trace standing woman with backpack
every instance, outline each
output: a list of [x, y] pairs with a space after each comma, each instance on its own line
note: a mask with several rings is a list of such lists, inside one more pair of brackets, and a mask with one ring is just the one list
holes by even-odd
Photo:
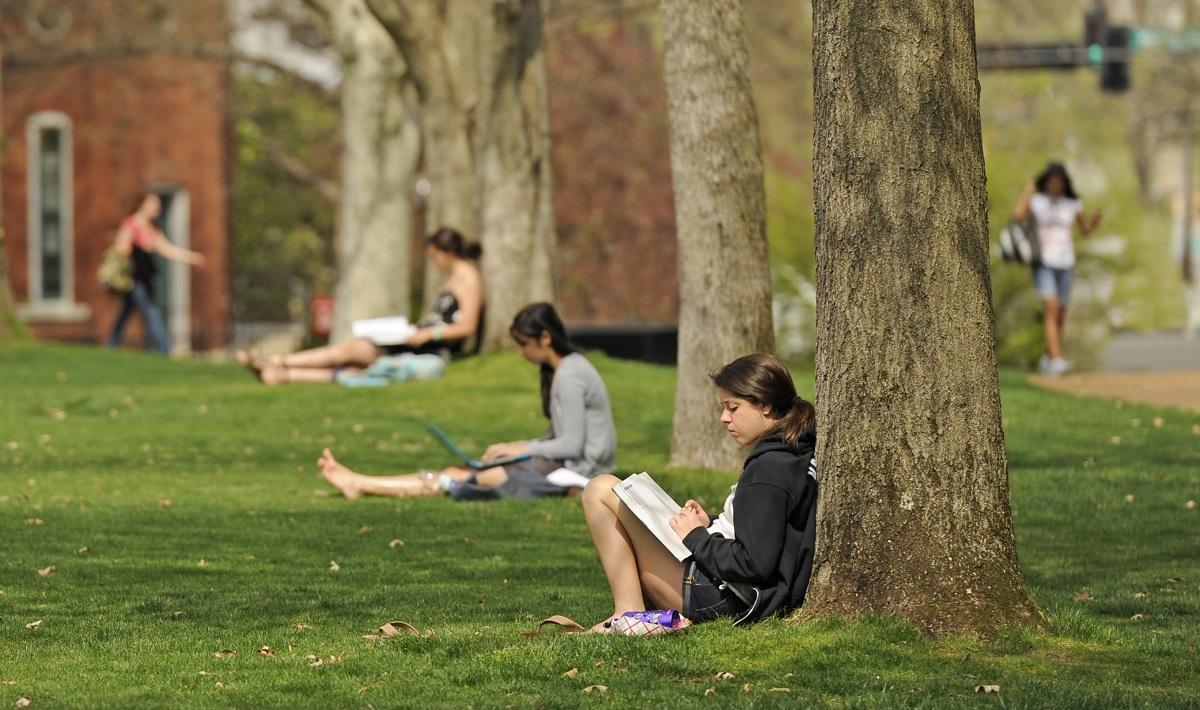
[[121, 343], [126, 323], [136, 309], [141, 317], [146, 331], [146, 347], [167, 354], [170, 349], [169, 338], [161, 316], [153, 300], [153, 283], [158, 269], [152, 255], [157, 254], [169, 260], [200, 267], [205, 264], [205, 257], [200, 253], [176, 246], [169, 241], [155, 223], [161, 212], [161, 200], [157, 194], [148, 193], [143, 196], [134, 212], [123, 220], [118, 230], [114, 247], [118, 254], [131, 260], [133, 281], [133, 288], [124, 294], [121, 309], [107, 340], [108, 347], [116, 347]]
[[1073, 228], [1077, 226], [1084, 237], [1088, 236], [1102, 220], [1099, 209], [1085, 218], [1082, 203], [1075, 192], [1070, 178], [1064, 166], [1058, 163], [1050, 163], [1034, 181], [1026, 186], [1013, 212], [1014, 219], [1022, 221], [1032, 217], [1038, 254], [1032, 265], [1035, 287], [1044, 307], [1044, 334], [1046, 351], [1038, 365], [1042, 373], [1055, 376], [1066, 374], [1071, 365], [1063, 356], [1062, 345], [1066, 311], [1069, 300], [1075, 263]]

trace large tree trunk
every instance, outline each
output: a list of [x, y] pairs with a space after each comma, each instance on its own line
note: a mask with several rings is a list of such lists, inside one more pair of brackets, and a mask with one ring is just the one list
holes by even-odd
[[771, 293], [765, 225], [763, 171], [756, 114], [751, 94], [741, 0], [660, 0], [665, 50], [664, 63], [670, 122], [670, 145], [680, 264], [680, 304], [677, 384], [671, 458], [672, 465], [711, 468], [733, 468], [739, 463], [737, 447], [718, 424], [716, 395], [706, 375], [741, 355], [773, 349]]
[[480, 97], [476, 121], [479, 189], [481, 214], [482, 269], [486, 284], [487, 314], [483, 346], [496, 349], [510, 344], [509, 327], [515, 313], [530, 302], [554, 299], [553, 264], [555, 237], [551, 195], [551, 169], [544, 52], [540, 0], [489, 0], [481, 18], [479, 42], [481, 74]]
[[1005, 625], [1034, 619], [1040, 614], [1026, 589], [1014, 542], [992, 330], [985, 181], [971, 0], [882, 4], [867, 0], [817, 0], [814, 4], [815, 140], [815, 214], [816, 218], [818, 469], [822, 472], [815, 567], [804, 614], [853, 616], [869, 611], [898, 616], [929, 633], [987, 634]]
[[420, 154], [420, 129], [415, 107], [415, 93], [410, 84], [407, 66], [390, 37], [362, 0], [336, 0], [327, 3], [334, 42], [340, 58], [343, 74], [341, 94], [344, 149], [342, 191], [339, 225], [339, 278], [332, 340], [349, 338], [352, 320], [410, 312], [410, 266], [412, 219], [411, 188]]
[[484, 243], [482, 267], [486, 290], [485, 346], [494, 347], [508, 345], [508, 327], [515, 312], [530, 301], [552, 299], [554, 243], [544, 60], [541, 36], [541, 6], [539, 0], [367, 0], [412, 66], [420, 92], [425, 138], [425, 165], [432, 189], [427, 217], [428, 227], [451, 226]]

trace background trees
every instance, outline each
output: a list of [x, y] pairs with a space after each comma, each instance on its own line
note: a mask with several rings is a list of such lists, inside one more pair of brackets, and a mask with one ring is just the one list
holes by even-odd
[[664, 38], [664, 62], [671, 132], [671, 159], [680, 255], [679, 364], [672, 441], [672, 464], [727, 469], [737, 465], [737, 448], [715, 422], [716, 401], [707, 374], [746, 352], [773, 350], [770, 278], [767, 257], [763, 172], [756, 115], [750, 88], [742, 3], [736, 0], [661, 0], [660, 6]]
[[822, 475], [817, 558], [805, 613], [858, 615], [869, 610], [899, 616], [926, 631], [984, 633], [1038, 613], [1025, 587], [1013, 536], [992, 329], [985, 180], [974, 47], [974, 18], [971, 0], [909, 3], [902, 8], [861, 1], [820, 0], [814, 4], [816, 257], [818, 306], [817, 401], [821, 431], [817, 456]]

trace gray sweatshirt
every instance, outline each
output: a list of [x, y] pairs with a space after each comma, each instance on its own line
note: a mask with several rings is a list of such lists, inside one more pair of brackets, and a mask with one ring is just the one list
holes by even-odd
[[550, 414], [553, 437], [529, 442], [530, 455], [564, 461], [564, 467], [587, 477], [615, 471], [616, 431], [604, 382], [592, 364], [582, 354], [572, 353], [564, 357], [554, 375], [550, 397]]

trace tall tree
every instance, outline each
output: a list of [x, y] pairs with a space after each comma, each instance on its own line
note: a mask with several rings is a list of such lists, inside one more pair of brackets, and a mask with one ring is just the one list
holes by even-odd
[[680, 264], [680, 303], [677, 383], [671, 461], [673, 465], [728, 469], [737, 465], [738, 453], [732, 441], [714, 421], [715, 400], [707, 374], [740, 355], [773, 349], [771, 293], [765, 225], [763, 171], [756, 114], [751, 94], [741, 0], [660, 0], [664, 43], [664, 64], [670, 124], [670, 146]]
[[814, 1], [815, 189], [817, 280], [817, 403], [820, 434], [816, 459], [822, 475], [815, 566], [804, 613], [854, 616], [869, 611], [900, 616], [928, 633], [984, 633], [1040, 614], [1025, 587], [1014, 542], [993, 342], [985, 187], [972, 0], [927, 0], [881, 4], [867, 0], [818, 0]]
[[551, 188], [541, 5], [540, 0], [367, 0], [413, 69], [419, 92], [425, 132], [424, 160], [431, 183], [429, 226], [448, 224], [482, 240], [487, 306], [485, 345], [494, 348], [508, 343], [507, 328], [514, 313], [527, 302], [552, 298], [554, 227], [550, 201]]
[[481, 77], [476, 126], [481, 223], [482, 263], [487, 292], [487, 318], [483, 343], [491, 349], [509, 344], [509, 325], [517, 311], [530, 302], [553, 300], [554, 291], [553, 271], [555, 235], [553, 214], [548, 109], [540, 0], [492, 0], [482, 12], [479, 38]]
[[352, 320], [398, 313], [407, 314], [410, 309], [410, 264], [412, 220], [411, 192], [420, 153], [420, 127], [407, 65], [382, 25], [361, 0], [311, 0], [326, 13], [343, 72], [341, 95], [343, 139], [343, 172], [339, 224], [339, 278], [332, 340], [348, 338]]
[[[478, 239], [480, 232], [475, 157], [472, 128], [479, 87], [478, 44], [479, 8], [477, 3], [461, 0], [367, 0], [367, 4], [388, 31], [410, 68], [420, 107], [423, 145], [422, 154], [423, 172], [431, 187], [426, 201], [425, 220], [428, 230], [447, 226], [458, 230], [470, 239]], [[427, 302], [441, 285], [442, 277], [426, 263], [424, 291]]]

